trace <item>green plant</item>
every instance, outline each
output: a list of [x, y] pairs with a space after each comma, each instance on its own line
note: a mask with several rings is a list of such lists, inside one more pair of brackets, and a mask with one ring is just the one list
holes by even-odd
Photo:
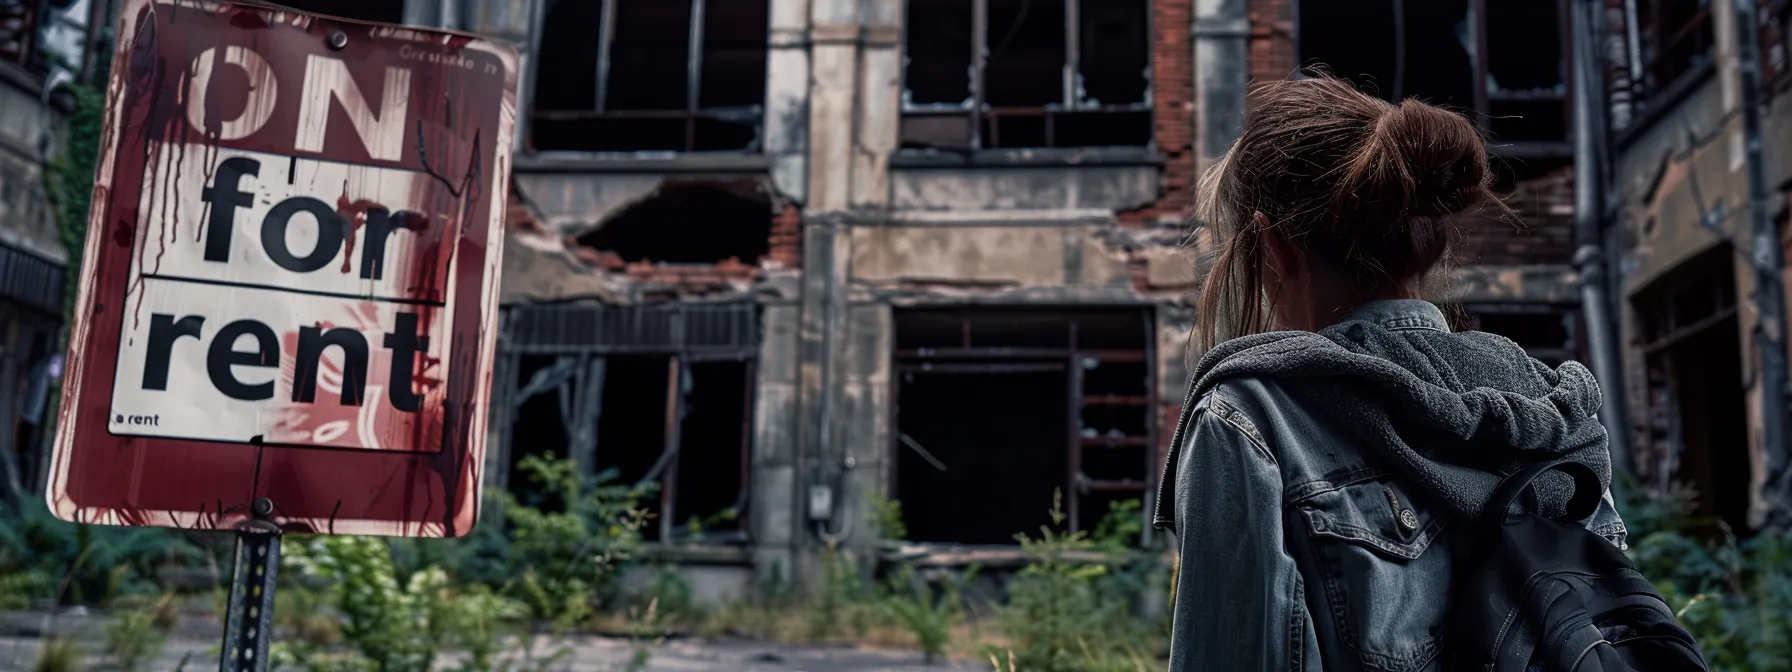
[[518, 470], [539, 489], [540, 497], [532, 506], [505, 492], [499, 495], [520, 570], [516, 590], [536, 619], [551, 622], [563, 630], [584, 621], [594, 613], [594, 597], [608, 590], [623, 565], [639, 554], [646, 514], [635, 504], [648, 490], [612, 484], [616, 473], [612, 470], [590, 479], [582, 474], [576, 462], [532, 454], [519, 461]]
[[917, 579], [911, 565], [903, 564], [888, 580], [888, 593], [881, 604], [892, 620], [903, 627], [916, 641], [922, 650], [925, 664], [931, 664], [943, 657], [950, 639], [952, 627], [962, 612], [962, 586], [970, 581], [978, 570], [974, 567], [961, 576], [949, 579], [942, 594], [937, 594], [926, 581]]
[[902, 515], [901, 504], [899, 500], [885, 498], [882, 494], [871, 495], [870, 507], [874, 515], [881, 538], [896, 541], [905, 540], [908, 533]]
[[85, 604], [103, 603], [119, 595], [148, 595], [161, 593], [155, 584], [156, 568], [164, 564], [191, 563], [205, 557], [209, 551], [181, 532], [161, 529], [76, 525], [54, 518], [42, 501], [31, 497], [13, 504], [0, 503], [0, 577], [0, 601], [19, 606], [43, 600]]
[[1685, 627], [1697, 638], [1712, 670], [1792, 670], [1792, 537], [1785, 532], [1765, 531], [1741, 541], [1713, 521], [1697, 517], [1692, 506], [1694, 492], [1679, 485], [1664, 493], [1649, 493], [1628, 481], [1613, 489], [1630, 533], [1630, 556], [1670, 602]]
[[665, 564], [658, 564], [653, 567], [648, 583], [646, 594], [652, 604], [656, 607], [655, 611], [662, 620], [674, 623], [687, 624], [694, 621], [698, 615], [695, 606], [691, 585], [678, 570], [676, 566]]
[[663, 638], [659, 636], [659, 604], [656, 598], [650, 601], [643, 610], [631, 609], [628, 626], [630, 640], [632, 647], [630, 658], [624, 666], [625, 672], [642, 672], [652, 655], [648, 644], [657, 645], [663, 642]]
[[825, 640], [844, 634], [847, 630], [862, 638], [872, 625], [871, 620], [877, 613], [872, 587], [865, 579], [858, 565], [835, 544], [831, 543], [825, 547], [821, 556], [822, 583], [814, 597], [803, 606], [807, 638], [817, 640]]
[[32, 668], [33, 672], [77, 672], [84, 669], [81, 652], [73, 639], [65, 636], [61, 636], [44, 641], [38, 657]]
[[159, 656], [165, 644], [167, 634], [179, 618], [175, 598], [171, 593], [152, 601], [140, 600], [123, 600], [117, 605], [118, 609], [108, 620], [104, 629], [106, 653], [116, 660], [120, 668], [127, 671], [138, 669], [140, 665]]
[[685, 522], [685, 533], [681, 541], [687, 544], [699, 544], [703, 542], [706, 530], [718, 525], [738, 520], [738, 510], [733, 507], [728, 507], [716, 513], [705, 516], [694, 516]]
[[1010, 603], [1000, 614], [1005, 633], [1016, 644], [1012, 654], [1020, 669], [1045, 672], [1080, 672], [1106, 670], [1129, 658], [1141, 658], [1132, 648], [1142, 637], [1123, 598], [1098, 589], [1098, 581], [1110, 573], [1109, 562], [1090, 562], [1077, 559], [1098, 549], [1085, 532], [1063, 532], [1065, 517], [1061, 504], [1061, 493], [1055, 493], [1050, 525], [1041, 526], [1039, 538], [1016, 534], [1030, 562], [1016, 577], [1009, 590]]
[[[53, 206], [62, 241], [68, 253], [65, 299], [65, 315], [72, 310], [79, 278], [95, 177], [100, 158], [105, 110], [105, 92], [83, 80], [69, 85], [74, 104], [67, 121], [64, 152], [48, 164], [42, 178], [46, 193]], [[110, 52], [109, 38], [102, 38], [102, 44], [96, 45], [95, 69], [90, 82], [108, 82], [109, 60], [103, 56]]]

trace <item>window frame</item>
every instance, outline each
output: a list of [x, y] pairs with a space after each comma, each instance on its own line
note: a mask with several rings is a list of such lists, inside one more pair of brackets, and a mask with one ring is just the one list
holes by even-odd
[[[1487, 85], [1490, 68], [1487, 10], [1489, 0], [1469, 0], [1469, 15], [1473, 20], [1472, 51], [1469, 55], [1473, 63], [1473, 118], [1479, 128], [1491, 132], [1492, 115], [1491, 106], [1496, 103], [1559, 100], [1563, 109], [1564, 135], [1561, 140], [1501, 140], [1496, 138], [1488, 144], [1489, 152], [1506, 158], [1563, 158], [1572, 156], [1571, 142], [1573, 69], [1571, 65], [1573, 43], [1570, 27], [1569, 0], [1556, 0], [1557, 39], [1563, 58], [1563, 87], [1561, 95], [1543, 95], [1522, 91], [1505, 94], [1490, 92]], [[1300, 37], [1301, 27], [1300, 0], [1293, 0], [1292, 14], [1294, 29], [1291, 41], [1296, 63], [1304, 63]], [[1395, 83], [1395, 98], [1405, 98], [1404, 82]], [[1396, 31], [1404, 31], [1404, 22], [1397, 22]], [[1397, 37], [1396, 45], [1405, 45], [1404, 39]], [[1403, 4], [1396, 4], [1396, 11], [1402, 11]], [[1397, 60], [1405, 55], [1396, 54]]]
[[[577, 0], [601, 2], [601, 23], [596, 50], [597, 65], [593, 107], [588, 110], [541, 110], [538, 105], [538, 96], [530, 95], [527, 133], [522, 144], [527, 155], [570, 154], [605, 156], [621, 156], [670, 154], [683, 155], [719, 154], [724, 155], [763, 154], [766, 100], [763, 93], [758, 104], [742, 107], [717, 107], [705, 108], [701, 106], [704, 29], [708, 0], [687, 0], [691, 5], [688, 29], [686, 101], [684, 110], [606, 110], [616, 25], [617, 3], [623, 0]], [[538, 148], [535, 137], [543, 121], [673, 119], [683, 118], [685, 128], [682, 149], [626, 151], [594, 151]], [[703, 120], [753, 123], [757, 130], [756, 138], [746, 148], [729, 150], [696, 150], [696, 126]], [[539, 80], [543, 67], [531, 67], [531, 92], [539, 90]], [[540, 11], [541, 20], [546, 20], [549, 8], [545, 3]], [[532, 47], [539, 59], [540, 40], [537, 36]]]
[[[1082, 46], [1081, 9], [1083, 2], [1110, 2], [1114, 0], [1064, 0], [1065, 60], [1061, 67], [1061, 99], [1040, 107], [1020, 106], [991, 107], [986, 101], [987, 59], [989, 42], [989, 0], [971, 0], [972, 26], [970, 63], [970, 90], [966, 99], [957, 103], [911, 103], [908, 83], [909, 25], [904, 21], [901, 43], [903, 62], [898, 81], [899, 103], [899, 137], [903, 123], [912, 118], [935, 117], [964, 117], [968, 126], [968, 142], [964, 149], [974, 153], [1040, 149], [1092, 149], [1088, 147], [1057, 147], [1054, 119], [1057, 115], [1097, 112], [1147, 112], [1155, 116], [1156, 64], [1151, 52], [1156, 19], [1152, 4], [1144, 0], [1126, 0], [1142, 3], [1146, 49], [1145, 87], [1140, 102], [1124, 104], [1094, 104], [1078, 96], [1082, 75], [1080, 71]], [[996, 142], [985, 143], [983, 128], [986, 119], [992, 122], [1004, 116], [1044, 116], [1046, 144], [1042, 147], [1005, 147]], [[1155, 126], [1144, 145], [1124, 145], [1116, 146], [1154, 151], [1157, 145]], [[928, 152], [938, 148], [920, 149], [903, 148], [904, 153]]]

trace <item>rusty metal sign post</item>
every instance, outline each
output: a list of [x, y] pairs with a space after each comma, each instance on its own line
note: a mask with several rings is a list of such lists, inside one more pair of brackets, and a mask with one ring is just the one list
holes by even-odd
[[503, 218], [516, 116], [517, 56], [514, 46], [470, 35], [319, 17], [271, 6], [206, 0], [123, 0], [102, 141], [47, 496], [53, 514], [75, 523], [231, 531], [239, 533], [223, 669], [265, 669], [273, 590], [282, 533], [455, 537], [470, 533], [478, 515], [496, 324]]

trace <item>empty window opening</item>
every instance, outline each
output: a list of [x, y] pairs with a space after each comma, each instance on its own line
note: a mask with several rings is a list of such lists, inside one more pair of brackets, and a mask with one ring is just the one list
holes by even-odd
[[[668, 425], [669, 395], [672, 363], [669, 357], [651, 356], [615, 356], [606, 358], [601, 407], [596, 434], [595, 466], [598, 473], [614, 469], [621, 484], [661, 483], [669, 464], [661, 464], [661, 458], [665, 456]], [[665, 500], [677, 494], [661, 490], [650, 494], [638, 505], [651, 516], [642, 531], [649, 540], [659, 540]]]
[[1643, 68], [1643, 89], [1649, 93], [1658, 93], [1673, 85], [1682, 77], [1708, 62], [1714, 45], [1714, 35], [1709, 6], [1705, 0], [1638, 0], [1636, 4], [1640, 58]]
[[514, 469], [523, 457], [536, 452], [571, 458], [590, 475], [613, 469], [619, 485], [657, 485], [659, 491], [640, 504], [655, 516], [644, 530], [650, 539], [672, 539], [683, 535], [694, 518], [704, 529], [703, 541], [739, 540], [744, 534], [744, 517], [722, 515], [744, 500], [754, 362], [760, 344], [758, 308], [752, 301], [618, 305], [574, 302], [520, 306], [506, 309], [502, 356], [515, 373], [509, 393], [493, 397], [506, 400], [511, 411], [501, 415], [497, 449], [511, 468], [506, 479], [510, 490], [526, 497], [531, 486]]
[[1063, 489], [1068, 457], [1061, 447], [1067, 421], [1064, 393], [1067, 377], [1062, 364], [1031, 370], [1023, 366], [987, 364], [982, 367], [907, 369], [901, 375], [899, 426], [903, 447], [897, 458], [897, 492], [909, 537], [915, 541], [978, 544], [1011, 544], [1016, 534], [1048, 523], [1053, 491]]
[[1671, 481], [1690, 484], [1697, 494], [1694, 515], [1719, 519], [1739, 533], [1747, 531], [1751, 472], [1747, 414], [1732, 261], [1733, 249], [1726, 245], [1691, 260], [1658, 280], [1634, 301], [1643, 335], [1650, 413], [1645, 427], [1646, 449], [1659, 488]]
[[545, 66], [537, 73], [533, 149], [602, 152], [680, 151], [757, 151], [763, 111], [768, 25], [767, 0], [708, 2], [701, 0], [571, 0], [554, 3], [544, 23], [540, 53]]
[[905, 147], [962, 150], [997, 148], [1142, 146], [1150, 144], [1152, 133], [1149, 68], [1148, 11], [1144, 1], [1098, 2], [1091, 0], [912, 0], [909, 5], [903, 99], [902, 142]]
[[512, 431], [511, 444], [519, 448], [508, 453], [509, 489], [520, 501], [537, 505], [560, 504], [546, 502], [541, 484], [531, 481], [520, 468], [523, 459], [530, 455], [550, 456], [562, 459], [570, 457], [567, 427], [564, 418], [572, 417], [573, 408], [562, 411], [562, 398], [570, 404], [573, 390], [561, 391], [562, 386], [570, 384], [568, 377], [570, 370], [556, 371], [557, 358], [550, 356], [525, 356], [518, 360], [518, 380], [523, 392], [514, 407], [511, 423]]
[[615, 253], [627, 262], [649, 261], [663, 263], [717, 263], [731, 258], [752, 265], [768, 253], [775, 208], [756, 181], [724, 183], [704, 182], [670, 182], [661, 187], [653, 196], [628, 207], [596, 230], [579, 239], [580, 244]]
[[1372, 3], [1305, 2], [1299, 4], [1299, 54], [1303, 65], [1321, 65], [1390, 101], [1414, 98], [1449, 107], [1480, 121], [1490, 134], [1495, 152], [1520, 144], [1527, 154], [1567, 154], [1566, 135], [1569, 118], [1563, 5], [1557, 0], [1516, 0], [1496, 2], [1392, 0]]
[[277, 4], [301, 11], [355, 20], [388, 23], [404, 23], [404, 0], [279, 0]]
[[[1008, 545], [1015, 534], [1048, 523], [1053, 491], [1060, 491], [1071, 529], [1092, 530], [1114, 503], [1148, 497], [1157, 453], [1149, 313], [1132, 309], [1053, 312], [983, 308], [975, 310], [920, 310], [899, 312], [895, 321], [898, 369], [895, 489], [910, 536], [917, 541]], [[962, 493], [949, 504], [931, 493]], [[967, 508], [980, 511], [976, 518], [958, 515]]]
[[733, 542], [745, 539], [746, 482], [748, 463], [752, 365], [748, 360], [694, 360], [674, 355], [643, 354], [637, 355], [525, 356], [518, 359], [522, 399], [510, 424], [510, 490], [524, 501], [551, 506], [563, 505], [545, 498], [539, 485], [519, 476], [518, 466], [526, 455], [551, 453], [556, 457], [569, 457], [587, 466], [589, 475], [610, 474], [609, 485], [642, 486], [645, 497], [636, 504], [649, 515], [642, 532], [648, 540], [677, 539], [700, 533], [705, 541]]
[[718, 540], [743, 537], [747, 491], [745, 481], [749, 466], [749, 432], [751, 413], [752, 365], [746, 362], [723, 361], [719, 362], [693, 362], [690, 366], [690, 389], [685, 400], [687, 409], [682, 423], [674, 505], [674, 535], [696, 532]]

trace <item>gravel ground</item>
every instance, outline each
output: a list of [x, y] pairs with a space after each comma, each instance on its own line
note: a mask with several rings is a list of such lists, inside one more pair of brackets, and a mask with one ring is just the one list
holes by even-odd
[[[988, 662], [961, 660], [924, 665], [919, 652], [846, 647], [775, 644], [739, 639], [706, 640], [676, 639], [651, 647], [646, 672], [726, 671], [733, 672], [949, 672], [989, 669]], [[73, 638], [88, 654], [92, 672], [115, 669], [99, 652], [104, 644], [102, 616], [77, 609], [54, 614], [20, 612], [0, 614], [0, 670], [31, 670], [47, 634], [56, 633]], [[144, 672], [198, 672], [217, 669], [217, 623], [188, 617], [170, 636], [161, 658], [138, 669]], [[624, 670], [634, 651], [630, 641], [589, 636], [571, 640], [574, 656], [563, 672], [607, 672]], [[451, 658], [439, 662], [438, 669], [451, 670], [456, 661]]]

